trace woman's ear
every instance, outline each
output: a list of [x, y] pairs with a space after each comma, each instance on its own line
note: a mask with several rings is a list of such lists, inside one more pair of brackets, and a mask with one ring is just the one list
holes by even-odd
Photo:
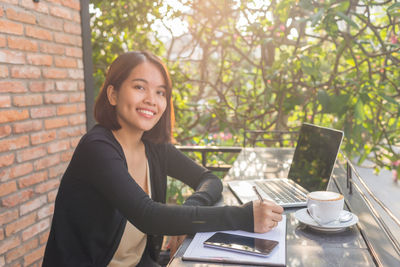
[[114, 88], [113, 85], [109, 85], [107, 88], [107, 96], [109, 103], [113, 106], [115, 106], [117, 101], [116, 102], [117, 97], [117, 93]]

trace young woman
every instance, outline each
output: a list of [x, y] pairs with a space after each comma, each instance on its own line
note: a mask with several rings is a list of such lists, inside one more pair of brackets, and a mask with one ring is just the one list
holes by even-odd
[[[222, 185], [220, 180], [206, 169], [200, 166], [181, 153], [170, 143], [171, 135], [171, 82], [166, 68], [158, 58], [146, 52], [128, 52], [118, 57], [109, 68], [104, 84], [95, 105], [95, 117], [98, 123], [81, 140], [61, 181], [55, 204], [55, 209], [51, 229], [42, 266], [158, 266], [156, 262], [164, 235], [176, 235], [191, 234], [202, 231], [232, 230], [237, 229], [259, 232], [265, 232], [275, 227], [281, 219], [282, 208], [269, 201], [249, 203], [239, 206], [210, 207], [221, 197]], [[195, 190], [182, 206], [165, 204], [167, 175], [180, 180]]]

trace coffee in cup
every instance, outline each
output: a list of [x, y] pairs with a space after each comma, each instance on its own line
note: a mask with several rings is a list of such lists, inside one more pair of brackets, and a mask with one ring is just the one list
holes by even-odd
[[320, 225], [327, 224], [334, 221], [339, 219], [341, 211], [343, 210], [344, 202], [344, 197], [340, 193], [329, 191], [315, 191], [307, 194], [307, 207], [310, 214], [313, 219]]

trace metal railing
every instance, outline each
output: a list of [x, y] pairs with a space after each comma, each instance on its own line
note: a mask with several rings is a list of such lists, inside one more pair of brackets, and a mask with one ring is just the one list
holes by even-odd
[[201, 153], [201, 164], [206, 168], [212, 171], [220, 171], [224, 172], [228, 171], [231, 167], [231, 165], [227, 164], [209, 165], [208, 162], [208, 154], [211, 153], [239, 153], [242, 151], [242, 147], [237, 147], [215, 146], [187, 146], [177, 145], [176, 148], [183, 152], [197, 152]]

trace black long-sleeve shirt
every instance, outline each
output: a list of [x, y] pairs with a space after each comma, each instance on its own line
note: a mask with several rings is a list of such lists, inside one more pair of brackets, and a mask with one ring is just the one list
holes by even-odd
[[[145, 151], [149, 163], [152, 200], [129, 175], [125, 157], [122, 148], [109, 129], [97, 125], [81, 139], [61, 181], [55, 204], [55, 209], [51, 229], [44, 256], [43, 266], [106, 266], [113, 256], [120, 242], [127, 220], [140, 230], [148, 235], [147, 249], [153, 259], [157, 259], [163, 235], [172, 235], [191, 234], [202, 231], [233, 230], [237, 229], [253, 231], [253, 216], [251, 203], [241, 206], [210, 207], [221, 197], [222, 183], [216, 176], [184, 155], [171, 144], [155, 144], [145, 141]], [[183, 206], [165, 204], [166, 197], [167, 175], [180, 180], [197, 191], [185, 201]]]

